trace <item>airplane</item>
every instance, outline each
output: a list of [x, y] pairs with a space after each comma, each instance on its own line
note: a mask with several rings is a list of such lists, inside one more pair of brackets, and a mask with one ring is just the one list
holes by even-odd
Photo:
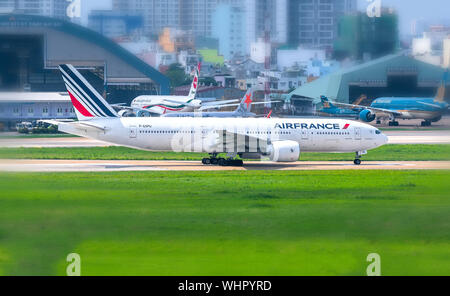
[[249, 117], [257, 117], [257, 115], [251, 112], [251, 105], [263, 104], [279, 102], [281, 101], [259, 102], [253, 102], [252, 97], [254, 93], [252, 89], [248, 89], [247, 93], [245, 94], [240, 103], [236, 104], [228, 104], [225, 106], [237, 106], [237, 109], [233, 111], [208, 111], [202, 112], [205, 110], [215, 108], [215, 106], [204, 106], [200, 108], [198, 112], [180, 112], [168, 113], [160, 116], [163, 117], [219, 117], [223, 118], [242, 117], [244, 118]]
[[335, 105], [325, 96], [321, 96], [320, 98], [323, 106], [318, 112], [319, 114], [324, 115], [336, 117], [352, 117], [356, 119], [359, 119], [359, 113], [361, 112], [361, 108], [340, 108]]
[[398, 126], [399, 122], [395, 119], [423, 119], [420, 126], [431, 126], [431, 122], [438, 122], [442, 117], [445, 112], [447, 112], [449, 105], [444, 99], [446, 83], [448, 75], [448, 71], [446, 71], [443, 78], [435, 98], [401, 97], [381, 97], [374, 100], [370, 106], [365, 106], [352, 104], [348, 104], [335, 102], [336, 106], [341, 106], [355, 111], [360, 110], [359, 117], [363, 122], [370, 122], [377, 119], [377, 124], [380, 124], [382, 118], [389, 118], [389, 126]]
[[[194, 118], [136, 117], [121, 117], [72, 65], [64, 64], [59, 67], [69, 95], [76, 112], [78, 121], [41, 120], [47, 123], [57, 125], [59, 131], [67, 133], [143, 150], [154, 151], [199, 152], [208, 153], [211, 157], [202, 159], [203, 165], [242, 166], [244, 162], [236, 157], [257, 159], [263, 156], [274, 162], [297, 162], [301, 152], [352, 152], [356, 154], [354, 161], [356, 165], [361, 164], [361, 156], [367, 153], [367, 150], [376, 148], [387, 143], [388, 139], [380, 130], [365, 123], [341, 119], [323, 119], [305, 118], [289, 119], [267, 118]], [[227, 153], [226, 158], [218, 158], [219, 153]]]
[[237, 102], [239, 100], [225, 100], [218, 102], [217, 101], [205, 103], [196, 98], [199, 83], [199, 75], [201, 67], [201, 63], [198, 63], [191, 86], [190, 91], [188, 96], [184, 96], [144, 95], [136, 97], [131, 103], [129, 107], [118, 104], [112, 106], [121, 109], [118, 115], [125, 116], [130, 116], [134, 114], [138, 116], [142, 116], [154, 114], [157, 115], [161, 115], [176, 112], [188, 112], [193, 111], [205, 106], [211, 106], [220, 107], [229, 103]]

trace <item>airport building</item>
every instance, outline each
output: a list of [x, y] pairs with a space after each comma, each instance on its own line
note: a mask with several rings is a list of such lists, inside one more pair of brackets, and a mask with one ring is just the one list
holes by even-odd
[[[315, 104], [320, 101], [320, 96], [324, 95], [335, 101], [346, 103], [353, 103], [359, 98], [363, 96], [368, 98], [361, 103], [368, 106], [375, 99], [381, 97], [435, 97], [446, 69], [420, 61], [404, 54], [395, 54], [386, 56], [375, 60], [342, 70], [333, 73], [319, 78], [303, 85], [284, 97], [286, 103], [292, 107], [297, 115], [315, 113]], [[450, 92], [446, 90], [446, 100], [450, 102]], [[447, 81], [447, 90], [450, 85], [450, 81]]]
[[161, 73], [116, 43], [96, 32], [73, 23], [58, 19], [39, 16], [10, 14], [8, 15], [0, 15], [0, 65], [0, 91], [57, 92], [65, 91], [64, 83], [58, 69], [58, 65], [66, 63], [73, 64], [100, 93], [107, 94], [107, 100], [111, 103], [128, 103], [138, 95], [149, 94], [170, 94], [169, 79]]
[[70, 1], [64, 0], [2, 0], [0, 3], [0, 13], [4, 14], [7, 13], [21, 13], [31, 15], [38, 15], [56, 18], [67, 19], [66, 11]]
[[30, 122], [41, 119], [66, 119], [77, 118], [72, 104], [67, 92], [63, 93], [51, 92], [47, 93], [19, 92], [0, 92], [0, 130], [9, 130], [14, 129], [17, 123], [24, 122]]

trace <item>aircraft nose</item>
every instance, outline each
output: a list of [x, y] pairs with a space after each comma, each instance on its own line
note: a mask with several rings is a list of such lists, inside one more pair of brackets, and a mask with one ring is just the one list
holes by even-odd
[[380, 136], [382, 136], [382, 145], [387, 144], [389, 140], [388, 135], [387, 137], [384, 133]]

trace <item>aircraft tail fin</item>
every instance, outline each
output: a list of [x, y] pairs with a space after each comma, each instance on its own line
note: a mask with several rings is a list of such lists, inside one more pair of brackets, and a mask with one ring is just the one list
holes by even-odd
[[242, 99], [238, 108], [237, 111], [249, 112], [251, 111], [251, 107], [253, 100], [253, 91], [250, 87]]
[[367, 99], [367, 96], [364, 94], [363, 94], [352, 104], [356, 105], [360, 105], [363, 101]]
[[324, 109], [332, 109], [336, 108], [326, 96], [321, 96], [321, 101]]
[[201, 62], [199, 62], [195, 71], [194, 77], [192, 82], [190, 90], [189, 95], [188, 94], [189, 99], [193, 99], [197, 96], [196, 95], [198, 88], [199, 82], [199, 78], [201, 66]]
[[88, 120], [96, 118], [100, 118], [119, 117], [117, 113], [80, 73], [70, 64], [64, 64], [59, 66], [60, 70], [68, 92], [76, 113], [78, 120]]
[[446, 86], [446, 83], [448, 78], [449, 72], [448, 68], [444, 73], [441, 83], [436, 96], [435, 99], [435, 101], [440, 102], [444, 102]]

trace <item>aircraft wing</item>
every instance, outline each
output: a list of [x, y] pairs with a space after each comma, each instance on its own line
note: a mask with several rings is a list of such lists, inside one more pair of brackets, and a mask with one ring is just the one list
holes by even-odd
[[[209, 109], [221, 108], [228, 107], [239, 106], [242, 104], [240, 103], [235, 103], [237, 104], [232, 104], [218, 105], [204, 106], [199, 109], [201, 111]], [[279, 102], [281, 101], [268, 101], [266, 102], [252, 102], [251, 105], [255, 105], [266, 104]]]
[[183, 105], [189, 107], [198, 107], [198, 105], [192, 104], [188, 102], [184, 101], [180, 101], [171, 99], [164, 99], [164, 101], [169, 103]]
[[238, 151], [261, 152], [267, 152], [266, 148], [270, 142], [270, 135], [264, 134], [255, 134], [247, 133], [243, 131], [229, 130], [225, 130], [219, 129], [210, 134], [213, 135], [213, 141], [209, 141], [212, 143], [210, 148], [216, 148], [229, 147], [225, 150], [232, 152], [237, 148]]
[[353, 109], [359, 109], [363, 110], [365, 109], [370, 110], [375, 112], [384, 113], [400, 116], [403, 113], [398, 111], [388, 109], [371, 107], [370, 106], [366, 106], [351, 104], [342, 103], [338, 102], [333, 102], [333, 104], [346, 108]]
[[237, 102], [240, 100], [236, 99], [229, 99], [231, 100], [227, 100], [215, 101], [202, 103], [202, 106], [210, 106], [214, 105], [214, 106]]
[[132, 112], [136, 112], [140, 111], [154, 114], [158, 114], [159, 115], [163, 113], [160, 113], [152, 111], [142, 108], [127, 106], [122, 106], [118, 104], [114, 105], [111, 106], [114, 108], [116, 108], [120, 110], [125, 110], [123, 109], [134, 111]]
[[63, 125], [69, 125], [77, 129], [87, 130], [85, 129], [87, 129], [106, 132], [107, 128], [103, 126], [88, 122], [72, 121], [67, 121], [61, 120], [63, 121], [53, 120], [41, 120], [38, 122], [42, 122], [58, 126]]

